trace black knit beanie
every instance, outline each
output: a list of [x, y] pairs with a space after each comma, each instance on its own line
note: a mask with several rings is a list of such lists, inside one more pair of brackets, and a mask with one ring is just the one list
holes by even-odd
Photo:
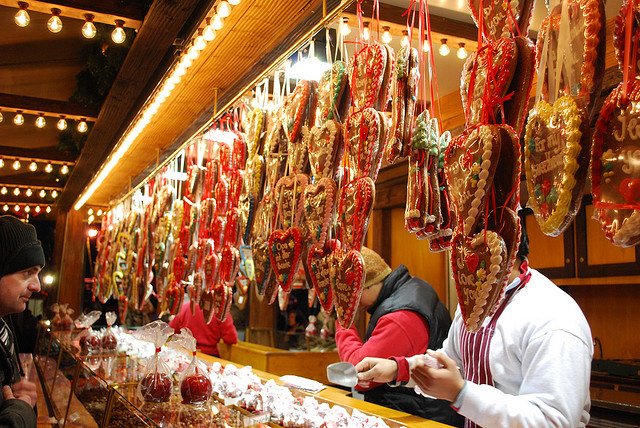
[[0, 277], [36, 266], [44, 267], [45, 263], [44, 253], [40, 242], [37, 238], [36, 231], [33, 225], [24, 223], [15, 217], [8, 215], [0, 216]]

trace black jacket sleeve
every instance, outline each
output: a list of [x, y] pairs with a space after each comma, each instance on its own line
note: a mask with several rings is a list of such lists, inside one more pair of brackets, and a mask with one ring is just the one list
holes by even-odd
[[33, 408], [23, 401], [18, 399], [13, 399], [9, 400], [4, 400], [0, 406], [0, 428], [36, 428], [36, 416]]

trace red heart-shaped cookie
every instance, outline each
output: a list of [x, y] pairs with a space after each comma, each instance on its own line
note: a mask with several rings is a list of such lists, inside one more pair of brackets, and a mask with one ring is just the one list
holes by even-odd
[[223, 247], [220, 258], [219, 279], [224, 285], [233, 284], [239, 268], [240, 262], [240, 255], [238, 249], [228, 244]]
[[222, 215], [217, 215], [219, 216], [215, 216], [211, 224], [211, 237], [214, 243], [214, 250], [219, 253], [221, 251], [224, 244], [225, 231], [226, 227], [226, 216]]
[[229, 189], [228, 206], [228, 210], [232, 209], [237, 207], [243, 190], [244, 184], [244, 170], [234, 170], [229, 173]]
[[308, 183], [308, 176], [304, 174], [296, 174], [283, 177], [278, 181], [276, 188], [276, 195], [278, 203], [278, 212], [281, 225], [284, 229], [299, 226], [304, 208], [304, 190]]
[[379, 107], [379, 99], [384, 79], [388, 52], [383, 45], [376, 43], [363, 46], [364, 47], [354, 54], [350, 67], [349, 80], [351, 91], [353, 97], [351, 101], [354, 110], [359, 111], [368, 108], [375, 108]]
[[495, 232], [489, 230], [480, 232], [470, 237], [458, 234], [454, 237], [452, 249], [452, 269], [462, 315], [467, 330], [474, 333], [481, 327], [484, 320], [494, 309], [492, 303], [497, 303], [497, 296], [501, 296], [508, 275], [506, 271], [507, 265], [507, 253], [505, 244], [502, 238]]
[[214, 312], [217, 319], [221, 322], [225, 320], [229, 313], [233, 297], [232, 286], [223, 285], [213, 290], [213, 302]]
[[237, 208], [233, 208], [228, 210], [226, 214], [226, 221], [224, 235], [224, 241], [225, 245], [229, 245], [235, 247], [239, 246], [241, 237], [240, 228], [240, 213]]
[[355, 250], [351, 250], [342, 257], [338, 256], [340, 261], [338, 266], [338, 270], [331, 275], [335, 278], [333, 294], [337, 318], [343, 328], [349, 328], [353, 322], [359, 303], [365, 279], [364, 261], [361, 254]]
[[370, 215], [372, 211], [375, 197], [375, 185], [372, 179], [368, 177], [364, 177], [352, 181], [343, 187], [338, 209], [339, 229], [339, 238], [346, 249], [360, 250], [366, 236]]
[[333, 178], [342, 158], [343, 147], [342, 136], [342, 126], [338, 121], [328, 120], [323, 125], [314, 127], [305, 132], [304, 141], [307, 147], [312, 176], [317, 180], [324, 177]]
[[[617, 60], [620, 68], [624, 70], [625, 44], [625, 37], [627, 13], [631, 13], [632, 16], [630, 29], [632, 37], [640, 32], [640, 4], [635, 0], [624, 0], [621, 8], [615, 19], [613, 33], [613, 43]], [[635, 55], [637, 61], [634, 66], [636, 75], [640, 75], [640, 43], [632, 44], [631, 49], [635, 46], [635, 52], [629, 52], [630, 60]]]
[[271, 264], [277, 282], [284, 291], [289, 291], [298, 268], [302, 252], [302, 235], [300, 231], [296, 226], [285, 230], [278, 229], [273, 231], [269, 238], [269, 252]]
[[195, 315], [198, 307], [201, 296], [204, 291], [204, 273], [198, 272], [194, 274], [193, 283], [187, 286], [187, 292], [189, 296], [190, 304], [190, 308], [192, 315]]
[[244, 170], [246, 162], [247, 154], [247, 149], [245, 139], [243, 134], [238, 131], [234, 132], [235, 136], [233, 143], [232, 152], [231, 154], [232, 158], [232, 168], [231, 172], [236, 171]]
[[205, 257], [203, 268], [205, 277], [205, 285], [207, 289], [217, 282], [220, 264], [220, 258], [218, 254], [211, 249]]
[[377, 161], [380, 155], [378, 151], [382, 149], [381, 138], [381, 119], [377, 111], [372, 108], [367, 109], [350, 114], [347, 119], [345, 126], [345, 135], [346, 155], [348, 156], [349, 164], [355, 169], [357, 177], [374, 177], [377, 173]]
[[165, 293], [165, 299], [168, 311], [173, 315], [177, 315], [181, 308], [184, 297], [184, 288], [174, 281], [173, 280], [171, 284]]
[[534, 1], [532, 0], [468, 0], [468, 5], [475, 23], [479, 26], [479, 8], [483, 10], [484, 35], [491, 39], [497, 39], [503, 37], [509, 38], [513, 37], [517, 34], [527, 34], [531, 19]]
[[332, 218], [336, 199], [337, 187], [334, 180], [330, 178], [322, 178], [315, 184], [310, 184], [305, 188], [304, 203], [305, 207], [304, 214], [304, 220], [306, 228], [306, 234], [307, 240], [319, 246], [323, 246]]
[[308, 252], [306, 261], [308, 274], [316, 295], [323, 309], [328, 313], [333, 309], [333, 287], [335, 267], [336, 260], [334, 252], [339, 252], [340, 244], [338, 240], [331, 240], [322, 246], [316, 245], [312, 246]]
[[290, 143], [297, 143], [301, 136], [302, 127], [306, 125], [309, 126], [315, 122], [315, 117], [317, 100], [316, 93], [316, 87], [317, 83], [312, 81], [300, 80], [293, 93], [286, 98], [284, 105], [283, 127], [284, 125]]
[[212, 320], [215, 313], [214, 302], [215, 298], [214, 294], [214, 289], [212, 288], [204, 291], [202, 295], [199, 303], [202, 310], [205, 324], [209, 324]]

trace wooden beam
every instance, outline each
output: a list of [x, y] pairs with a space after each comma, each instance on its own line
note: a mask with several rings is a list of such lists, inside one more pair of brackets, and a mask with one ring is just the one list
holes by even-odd
[[68, 119], [74, 119], [78, 120], [83, 119], [91, 121], [95, 120], [97, 116], [97, 110], [88, 108], [70, 102], [19, 95], [0, 93], [0, 108], [4, 111], [10, 111], [15, 112], [19, 110], [24, 114], [29, 114], [36, 115], [43, 113], [47, 116], [51, 116], [57, 118], [63, 114]]
[[[28, 0], [28, 12], [33, 11], [51, 15], [51, 8], [57, 8], [61, 10], [61, 16], [82, 20], [85, 20], [85, 14], [89, 13], [94, 15], [94, 22], [99, 22], [111, 25], [114, 25], [116, 19], [122, 20], [125, 27], [139, 29], [145, 16], [145, 12], [142, 2], [135, 1], [109, 0], [92, 1], [88, 0], [53, 0], [48, 2]], [[15, 0], [0, 0], [0, 5], [14, 8], [18, 8], [18, 2]]]
[[[477, 36], [478, 32], [477, 27], [473, 24], [439, 16], [430, 14], [431, 24], [431, 31], [435, 33], [471, 40], [477, 40]], [[380, 3], [380, 15], [381, 21], [389, 22], [397, 25], [406, 26], [406, 17], [402, 16], [406, 9], [396, 6], [384, 3]], [[370, 18], [370, 13], [373, 9], [373, 4], [371, 0], [363, 0], [362, 6], [365, 16]], [[356, 4], [353, 4], [344, 11], [355, 16], [356, 13]]]
[[171, 0], [156, 0], [152, 5], [140, 29], [103, 105], [97, 120], [89, 136], [75, 168], [60, 199], [59, 204], [64, 207], [69, 207], [91, 180], [103, 161], [113, 148], [134, 114], [140, 98], [144, 96], [149, 84], [153, 82], [153, 77], [157, 75], [157, 70], [166, 54], [172, 49], [174, 40], [191, 16], [192, 12], [201, 1], [195, 0], [182, 0], [178, 2]]
[[6, 164], [7, 162], [7, 158], [15, 158], [28, 159], [52, 161], [52, 163], [61, 163], [59, 162], [71, 163], [75, 163], [75, 156], [68, 152], [63, 152], [54, 147], [46, 148], [36, 148], [30, 149], [0, 145], [0, 157], [4, 158]]

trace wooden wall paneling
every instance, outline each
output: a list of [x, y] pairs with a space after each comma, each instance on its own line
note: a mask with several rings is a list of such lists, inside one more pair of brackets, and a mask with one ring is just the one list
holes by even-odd
[[269, 346], [275, 346], [274, 334], [275, 326], [275, 307], [276, 303], [269, 305], [265, 298], [261, 302], [258, 298], [255, 286], [251, 285], [249, 295], [249, 323], [246, 332], [246, 340], [249, 342]]
[[84, 271], [86, 228], [84, 221], [84, 211], [70, 210], [66, 215], [61, 263], [59, 267], [58, 298], [58, 303], [68, 303], [71, 308], [75, 310], [77, 314], [81, 312], [81, 302], [84, 284]]
[[[62, 263], [65, 232], [68, 212], [63, 210], [58, 210], [56, 218], [54, 237], [53, 266], [47, 267], [46, 270], [52, 272], [55, 276], [54, 282], [51, 288], [46, 290], [49, 294], [46, 304], [47, 306], [58, 301], [60, 272]], [[43, 283], [43, 288], [45, 287]]]
[[[602, 343], [603, 355], [606, 359], [618, 358], [625, 359], [640, 359], [640, 336], [637, 332], [638, 326], [638, 307], [640, 307], [640, 287], [636, 284], [612, 286], [604, 287], [598, 285], [581, 287], [564, 287], [565, 291], [574, 298], [584, 313], [591, 328], [593, 338], [598, 337]], [[600, 358], [597, 350], [593, 358]]]

